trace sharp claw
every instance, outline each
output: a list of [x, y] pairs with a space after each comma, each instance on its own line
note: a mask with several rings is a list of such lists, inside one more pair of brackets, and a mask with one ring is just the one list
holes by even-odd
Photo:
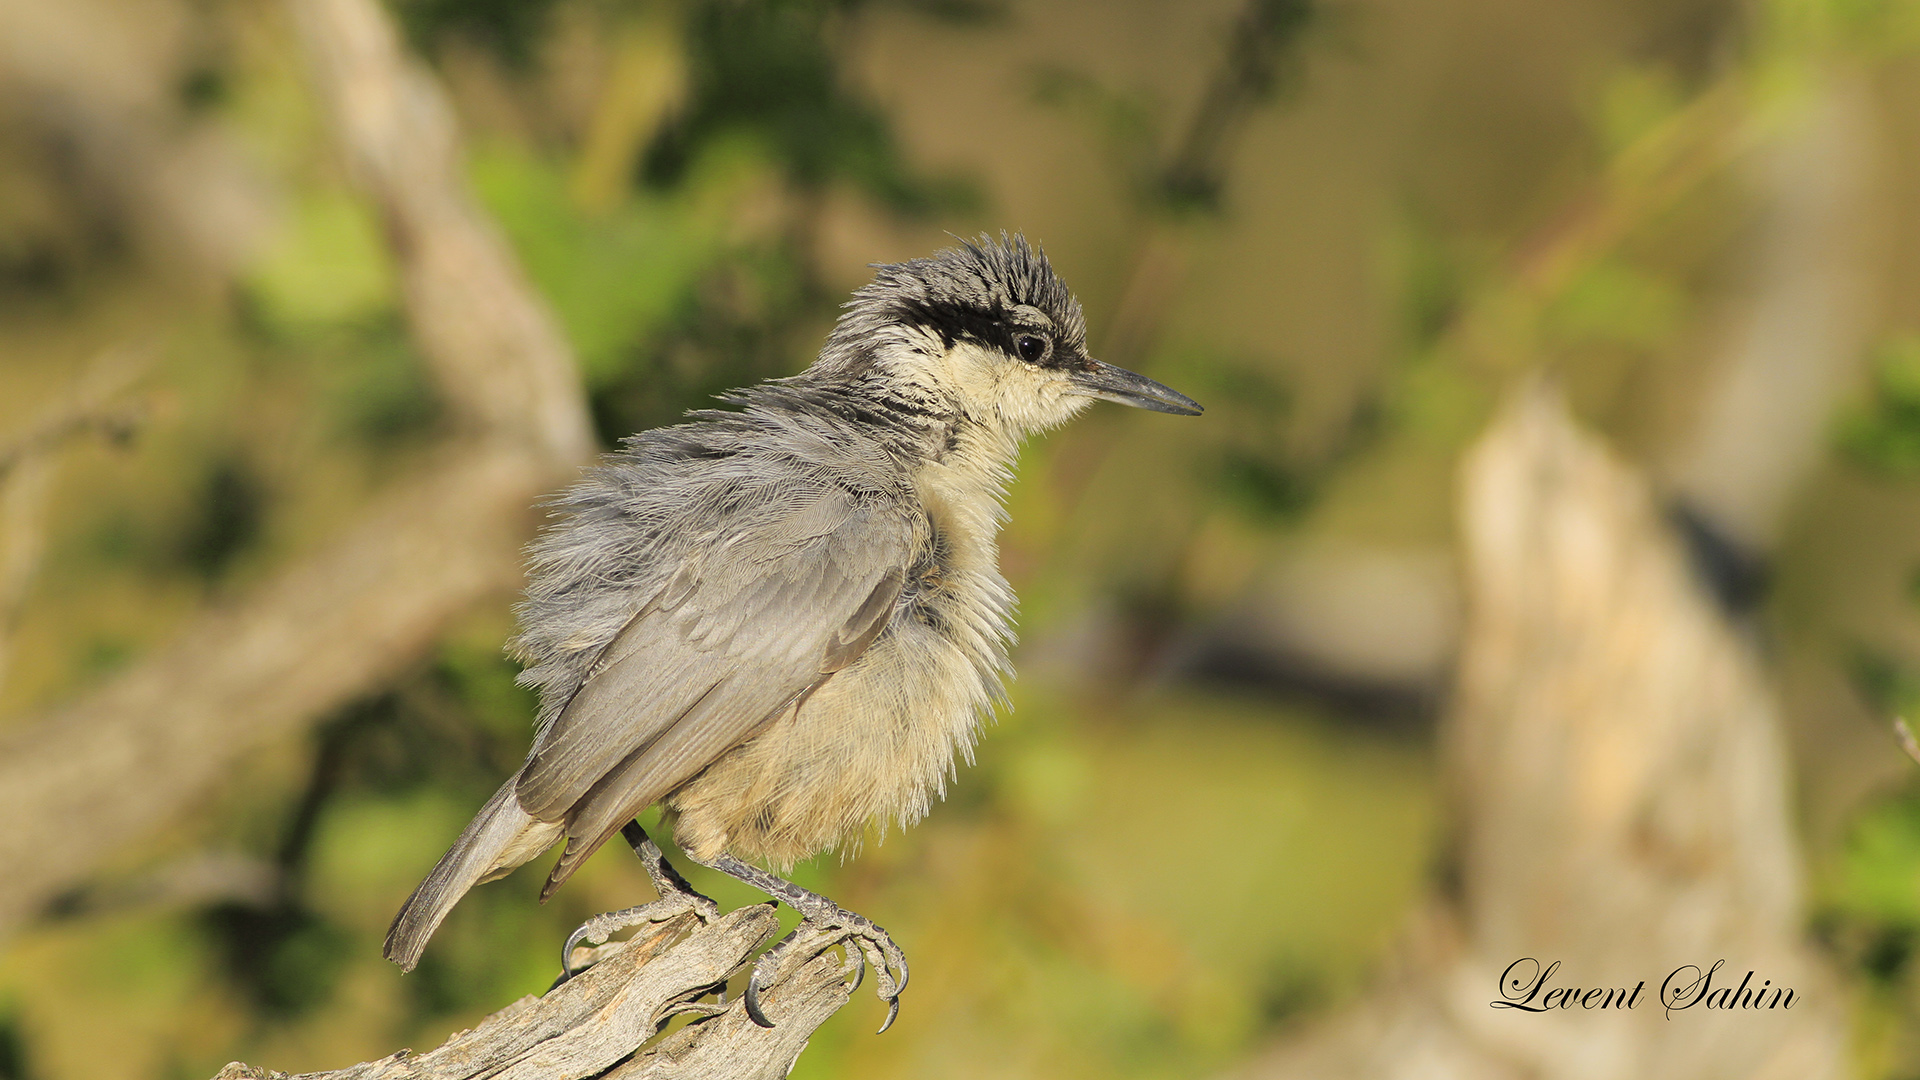
[[563, 946], [562, 975], [559, 982], [564, 982], [586, 969], [573, 967], [572, 960], [574, 949], [583, 943], [596, 946], [603, 944], [617, 931], [647, 920], [646, 913], [651, 904], [599, 915], [579, 925], [569, 936]]
[[[906, 967], [903, 953], [883, 933], [882, 940], [878, 941], [862, 934], [850, 935], [850, 946], [857, 949], [864, 962], [858, 965], [857, 976], [850, 993], [860, 985], [859, 977], [870, 965], [874, 971], [879, 995], [889, 1003], [889, 1013], [878, 1032], [883, 1033], [894, 1023], [899, 1011], [899, 998], [906, 985]], [[896, 981], [893, 968], [898, 968], [900, 973]]]
[[759, 1003], [758, 971], [756, 971], [749, 979], [743, 998], [744, 1009], [756, 1024], [764, 1028], [771, 1028], [775, 1026], [774, 1022], [766, 1016]]
[[894, 985], [884, 952], [873, 942], [867, 938], [856, 936], [851, 939], [865, 960], [866, 966], [871, 966], [874, 970], [879, 995], [884, 998], [896, 997], [898, 992]]
[[764, 892], [800, 913], [801, 921], [792, 932], [761, 955], [743, 995], [745, 1010], [758, 1025], [774, 1026], [760, 1006], [759, 996], [764, 985], [762, 976], [777, 976], [782, 958], [797, 946], [803, 932], [816, 936], [821, 946], [813, 949], [814, 939], [807, 940], [809, 959], [841, 944], [856, 968], [847, 989], [850, 995], [862, 985], [868, 965], [873, 966], [878, 995], [888, 1003], [888, 1013], [880, 1032], [888, 1030], [898, 1017], [900, 992], [907, 986], [908, 972], [904, 954], [883, 928], [823, 897], [723, 852], [711, 860], [695, 860]]
[[582, 943], [599, 947], [610, 940], [615, 933], [632, 927], [666, 922], [683, 914], [691, 913], [705, 920], [703, 910], [713, 902], [696, 894], [681, 893], [665, 896], [651, 903], [598, 915], [577, 926], [563, 945], [562, 974], [553, 986], [558, 986], [591, 967], [591, 963], [576, 967], [573, 962], [573, 953]]
[[583, 925], [575, 930], [568, 938], [563, 946], [562, 963], [562, 973], [555, 986], [561, 985], [578, 974], [572, 965], [572, 954], [577, 945], [588, 936], [587, 926]]

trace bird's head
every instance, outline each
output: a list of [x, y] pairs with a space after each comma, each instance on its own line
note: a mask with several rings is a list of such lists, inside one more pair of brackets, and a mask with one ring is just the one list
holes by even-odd
[[962, 417], [991, 426], [1014, 440], [1058, 425], [1098, 398], [1180, 415], [1199, 415], [1203, 409], [1188, 397], [1145, 377], [1092, 358], [1087, 351], [1085, 323], [1078, 302], [1051, 269], [1043, 253], [1018, 236], [984, 237], [923, 259], [877, 266], [875, 281], [856, 292], [827, 343], [815, 370], [859, 379], [922, 410]]

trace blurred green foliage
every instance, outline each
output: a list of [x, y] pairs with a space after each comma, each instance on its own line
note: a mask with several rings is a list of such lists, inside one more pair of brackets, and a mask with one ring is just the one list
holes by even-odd
[[337, 187], [319, 187], [301, 191], [283, 222], [281, 235], [253, 267], [246, 283], [247, 295], [263, 323], [291, 333], [317, 331], [330, 325], [364, 322], [394, 312], [395, 282], [391, 258], [373, 215], [363, 202]]
[[[1418, 887], [1433, 827], [1426, 748], [1310, 709], [1190, 692], [1114, 700], [1040, 677], [1015, 687], [1017, 705], [935, 815], [913, 831], [870, 840], [857, 860], [816, 859], [795, 877], [883, 920], [914, 952], [914, 993], [894, 1033], [875, 1041], [858, 1003], [816, 1036], [796, 1076], [975, 1074], [991, 1058], [1046, 1076], [1193, 1076], [1224, 1065], [1305, 1009], [1352, 994]], [[378, 954], [393, 908], [526, 749], [533, 704], [498, 649], [509, 627], [498, 609], [452, 631], [428, 660], [260, 762], [199, 821], [157, 845], [154, 861], [208, 849], [245, 853], [271, 873], [272, 895], [143, 907], [84, 891], [13, 954], [0, 993], [34, 982], [29, 1003], [0, 1027], [0, 1066], [61, 1079], [84, 1072], [87, 1015], [125, 1016], [133, 1048], [96, 1074], [204, 1076], [236, 1056], [293, 1069], [328, 1067], [432, 1042], [552, 979], [557, 945], [580, 919], [646, 896], [638, 866], [610, 851], [542, 908], [535, 871], [475, 891], [453, 914], [418, 969], [403, 979]], [[652, 124], [612, 205], [590, 205], [577, 194], [578, 143], [477, 123], [469, 177], [573, 343], [604, 441], [671, 420], [723, 389], [794, 370], [842, 298], [822, 280], [819, 234], [828, 199], [851, 197], [881, 221], [960, 221], [984, 208], [974, 179], [915, 166], [884, 107], [847, 68], [848, 38], [883, 5], [713, 0], [673, 8], [688, 86]], [[179, 84], [193, 113], [232, 122], [261, 157], [286, 171], [287, 199], [275, 233], [223, 302], [179, 335], [173, 368], [193, 421], [140, 447], [169, 483], [94, 493], [78, 545], [50, 565], [47, 587], [78, 610], [117, 611], [108, 596], [135, 596], [140, 613], [81, 623], [43, 694], [97, 678], [159, 640], [180, 593], [235, 587], [254, 568], [324, 529], [434, 435], [439, 411], [408, 340], [380, 223], [328, 161], [324, 130], [278, 69], [214, 49]], [[1112, 552], [1063, 574], [1029, 571], [1027, 626], [1042, 626], [1090, 589], [1120, 595], [1134, 630], [1167, 635], [1186, 614], [1180, 566], [1185, 534], [1218, 508], [1254, 536], [1301, 524], [1345, 461], [1375, 442], [1377, 414], [1368, 396], [1324, 445], [1301, 445], [1293, 379], [1267, 356], [1192, 350], [1165, 360], [1215, 405], [1216, 431], [1194, 446], [1159, 433], [1126, 443], [1079, 500], [1053, 500], [1048, 484], [1072, 469], [1036, 446], [1010, 549]], [[536, 97], [543, 52], [584, 9], [557, 2], [460, 4], [420, 0], [395, 5], [422, 50], [478, 43], [500, 64], [499, 93]], [[893, 4], [952, 33], [996, 16], [989, 4]], [[1178, 501], [1151, 515], [1120, 512], [1145, 474]], [[689, 867], [696, 884], [731, 907], [761, 899], [739, 885]], [[83, 280], [88, 261], [60, 256], [48, 280]], [[1144, 135], [1127, 152], [1150, 174], [1156, 151]], [[1195, 830], [1194, 818], [1234, 820], [1234, 829]], [[1165, 642], [1139, 644], [1140, 670]], [[622, 7], [587, 8], [617, 25]]]
[[874, 104], [846, 88], [828, 35], [840, 5], [819, 0], [796, 0], [742, 4], [715, 0], [692, 5], [686, 16], [691, 83], [687, 107], [662, 127], [645, 157], [643, 175], [655, 185], [677, 184], [703, 149], [715, 141], [747, 135], [765, 147], [795, 186], [813, 191], [836, 179], [846, 179], [897, 209], [926, 207], [926, 192], [910, 178], [888, 124]]
[[1910, 1018], [1920, 1011], [1920, 966], [1913, 963], [1920, 940], [1920, 789], [1908, 782], [1901, 790], [1873, 799], [1853, 816], [1833, 872], [1828, 875], [1813, 917], [1813, 932], [1855, 980], [1856, 1030], [1868, 1052], [1863, 1056], [1884, 1075], [1902, 1075], [1898, 1063], [1909, 1059], [1915, 1050]]
[[1881, 801], [1855, 821], [1845, 852], [1833, 907], [1837, 912], [1898, 931], [1907, 938], [1920, 931], [1920, 800], [1910, 791]]
[[1292, 444], [1294, 399], [1290, 388], [1256, 358], [1239, 361], [1216, 359], [1206, 362], [1187, 361], [1195, 392], [1214, 404], [1208, 415], [1217, 426], [1215, 454], [1196, 471], [1201, 484], [1254, 525], [1269, 528], [1298, 524], [1311, 511], [1322, 489], [1352, 455], [1363, 451], [1381, 435], [1386, 418], [1379, 402], [1367, 397], [1356, 403], [1343, 429], [1326, 446], [1309, 456]]
[[1565, 341], [1651, 347], [1670, 340], [1682, 326], [1688, 309], [1685, 296], [1670, 282], [1619, 259], [1603, 258], [1587, 264], [1546, 313], [1553, 335]]
[[691, 293], [701, 274], [727, 256], [723, 238], [724, 189], [753, 175], [758, 164], [743, 147], [732, 159], [709, 162], [714, 175], [691, 180], [688, 187], [707, 196], [703, 207], [693, 197], [630, 199], [607, 214], [584, 213], [566, 189], [567, 179], [554, 164], [520, 150], [502, 145], [475, 156], [472, 172], [477, 193], [506, 230], [530, 275], [553, 305], [574, 348], [589, 387], [597, 390], [628, 375], [637, 351], [654, 338]]
[[235, 457], [215, 461], [202, 481], [179, 543], [179, 559], [205, 580], [217, 581], [237, 556], [258, 541], [268, 496], [245, 460]]
[[416, 46], [429, 50], [449, 37], [458, 36], [483, 46], [516, 71], [524, 71], [532, 66], [547, 33], [558, 0], [396, 0], [392, 7]]
[[0, 1010], [0, 1080], [30, 1080], [35, 1074], [29, 1069], [25, 1041], [19, 1026], [18, 1009], [9, 1001]]
[[1920, 335], [1902, 334], [1880, 343], [1870, 359], [1871, 381], [1866, 402], [1849, 407], [1838, 419], [1836, 433], [1840, 446], [1852, 461], [1865, 468], [1889, 477], [1910, 477], [1920, 472]]

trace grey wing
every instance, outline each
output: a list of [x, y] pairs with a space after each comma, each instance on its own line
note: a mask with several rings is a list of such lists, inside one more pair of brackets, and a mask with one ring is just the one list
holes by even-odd
[[909, 520], [884, 508], [860, 505], [843, 489], [822, 491], [802, 508], [759, 515], [697, 557], [620, 632], [567, 705], [540, 734], [516, 787], [519, 804], [535, 819], [566, 822], [568, 843], [544, 890], [550, 893], [624, 823], [738, 745], [800, 695], [857, 657], [885, 629], [902, 588], [914, 538]]

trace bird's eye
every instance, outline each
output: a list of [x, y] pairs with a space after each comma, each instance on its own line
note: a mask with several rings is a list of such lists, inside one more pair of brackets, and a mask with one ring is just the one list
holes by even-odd
[[1048, 341], [1043, 337], [1031, 334], [1020, 334], [1015, 337], [1016, 350], [1023, 361], [1036, 364], [1046, 356], [1048, 349]]

